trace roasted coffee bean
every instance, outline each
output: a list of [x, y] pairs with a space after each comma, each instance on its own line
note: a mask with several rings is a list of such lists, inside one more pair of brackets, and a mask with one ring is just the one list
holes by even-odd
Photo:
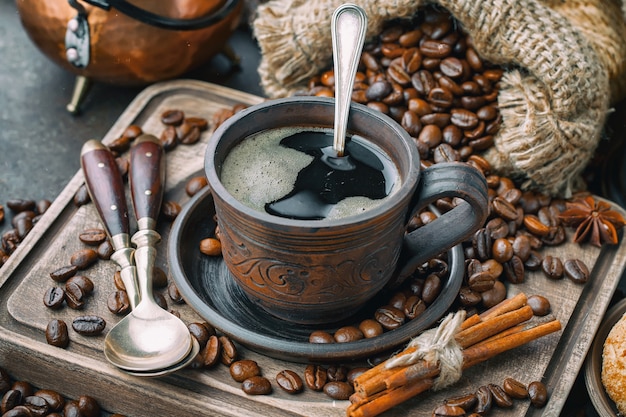
[[513, 406], [513, 402], [511, 398], [504, 390], [501, 386], [494, 384], [488, 384], [488, 387], [491, 392], [493, 400], [495, 405], [501, 408], [510, 408]]
[[477, 272], [468, 277], [468, 285], [469, 289], [475, 292], [480, 293], [487, 291], [493, 288], [496, 281], [494, 277], [488, 272], [482, 271]]
[[161, 216], [169, 221], [173, 221], [178, 215], [182, 210], [182, 208], [180, 204], [174, 201], [167, 200], [162, 203], [161, 209]]
[[166, 298], [159, 292], [158, 293], [154, 293], [153, 296], [155, 301], [162, 309], [167, 310], [168, 310], [168, 306]]
[[307, 387], [314, 391], [322, 391], [327, 381], [327, 372], [325, 368], [319, 365], [310, 364], [306, 366], [304, 373], [304, 379]]
[[391, 93], [393, 90], [391, 83], [385, 80], [381, 80], [371, 84], [367, 89], [365, 93], [367, 100], [372, 101], [379, 101]]
[[233, 341], [229, 337], [222, 335], [224, 336], [219, 336], [219, 339], [221, 347], [221, 355], [220, 359], [223, 364], [229, 366], [235, 361], [239, 359], [238, 351]]
[[98, 245], [96, 251], [99, 259], [104, 260], [109, 260], [111, 256], [114, 252], [114, 248], [108, 238], [105, 241]]
[[391, 330], [398, 328], [404, 324], [405, 318], [404, 312], [401, 310], [391, 306], [382, 306], [377, 309], [374, 314], [375, 320], [379, 322], [384, 329]]
[[513, 247], [509, 240], [505, 238], [497, 238], [493, 243], [491, 252], [493, 259], [502, 264], [509, 261], [512, 257], [514, 253]]
[[509, 261], [503, 264], [503, 276], [510, 282], [514, 284], [518, 284], [525, 281], [525, 268], [524, 263], [519, 256], [513, 255]]
[[92, 280], [88, 277], [83, 275], [76, 275], [71, 277], [65, 282], [66, 287], [69, 284], [74, 283], [80, 287], [85, 295], [91, 294], [94, 290], [94, 284]]
[[178, 126], [182, 123], [185, 117], [183, 110], [174, 109], [164, 111], [161, 115], [161, 122], [166, 125]]
[[211, 335], [208, 339], [204, 348], [201, 353], [204, 367], [213, 367], [220, 361], [222, 354], [221, 350], [222, 350], [220, 339], [217, 335]]
[[152, 283], [153, 287], [153, 288], [158, 289], [165, 288], [168, 284], [168, 280], [166, 272], [161, 268], [159, 267], [155, 267], [153, 271]]
[[74, 205], [78, 207], [79, 207], [86, 204], [90, 202], [91, 200], [88, 189], [87, 188], [85, 184], [82, 184], [78, 189], [75, 194], [73, 200]]
[[266, 378], [262, 376], [257, 375], [249, 378], [243, 381], [241, 387], [244, 392], [249, 395], [267, 395], [271, 393], [272, 389], [271, 382]]
[[404, 313], [407, 319], [412, 320], [420, 316], [426, 309], [426, 304], [420, 297], [416, 295], [411, 295], [413, 296], [408, 297], [404, 305]]
[[211, 238], [206, 238], [201, 240], [199, 245], [200, 249], [200, 252], [208, 256], [222, 256], [222, 247], [221, 243], [218, 239], [210, 237]]
[[78, 403], [78, 401], [73, 400], [71, 401], [67, 401], [65, 405], [62, 413], [64, 417], [80, 417], [82, 416]]
[[106, 326], [106, 321], [102, 318], [96, 315], [85, 315], [74, 318], [72, 322], [72, 328], [78, 333], [85, 336], [96, 336], [101, 334], [104, 330]]
[[[33, 395], [34, 391], [33, 387], [29, 382], [21, 380], [17, 381], [14, 381], [10, 388], [21, 392], [22, 396], [22, 398], [24, 398], [28, 396]], [[1, 388], [0, 391], [2, 391]], [[0, 374], [2, 373], [1, 371]]]
[[183, 121], [181, 125], [176, 128], [177, 132], [177, 136], [180, 143], [186, 145], [190, 145], [194, 144], [198, 142], [201, 136], [201, 131], [198, 127], [187, 122]]
[[426, 39], [420, 44], [419, 49], [421, 54], [426, 57], [440, 59], [445, 58], [450, 55], [452, 51], [452, 47], [444, 42], [433, 39]]
[[73, 253], [70, 259], [70, 264], [76, 266], [79, 270], [83, 270], [88, 268], [98, 260], [98, 256], [96, 251], [89, 248], [80, 249]]
[[300, 376], [295, 372], [291, 370], [283, 370], [278, 372], [276, 376], [276, 381], [279, 387], [289, 394], [295, 394], [300, 392], [303, 390], [304, 386], [303, 382]]
[[206, 345], [210, 337], [216, 334], [215, 329], [209, 324], [205, 322], [194, 322], [187, 325], [189, 331], [196, 339], [199, 343], [202, 348]]
[[382, 334], [384, 330], [381, 324], [377, 321], [373, 319], [364, 319], [359, 325], [359, 329], [365, 338], [370, 338], [378, 336]]
[[542, 382], [538, 381], [532, 381], [528, 386], [528, 396], [533, 406], [540, 408], [544, 406], [547, 402], [548, 398], [548, 394], [546, 386]]
[[532, 295], [527, 298], [527, 303], [532, 309], [534, 315], [539, 316], [544, 316], [550, 313], [551, 307], [549, 300], [547, 298], [540, 295]]
[[110, 293], [107, 299], [107, 307], [111, 313], [119, 315], [124, 315], [128, 313], [131, 309], [130, 302], [127, 292], [123, 290], [117, 290]]
[[118, 290], [121, 290], [125, 291], [125, 285], [122, 279], [121, 272], [118, 270], [114, 272], [113, 277], [113, 282], [115, 286]]
[[459, 407], [466, 411], [473, 409], [477, 402], [477, 398], [475, 394], [472, 393], [458, 396], [445, 399], [444, 402], [445, 404], [450, 406]]
[[32, 229], [33, 225], [32, 219], [28, 217], [20, 217], [15, 223], [15, 230], [20, 241], [23, 240]]
[[67, 282], [64, 288], [65, 292], [65, 299], [66, 303], [70, 308], [78, 310], [83, 308], [87, 297], [84, 291], [78, 284], [70, 282], [69, 285]]
[[23, 405], [27, 407], [31, 413], [32, 417], [46, 416], [49, 411], [49, 406], [45, 399], [37, 396], [31, 395], [33, 396], [28, 396], [23, 399]]
[[525, 260], [524, 263], [525, 268], [532, 271], [536, 271], [540, 269], [543, 261], [543, 256], [542, 258], [541, 254], [534, 250], [531, 250], [529, 254], [528, 259]]
[[46, 403], [50, 412], [55, 412], [62, 411], [65, 404], [65, 398], [61, 394], [56, 391], [49, 389], [41, 389], [34, 392], [33, 396], [43, 399]]
[[472, 290], [468, 286], [463, 286], [460, 290], [458, 295], [458, 299], [461, 305], [465, 307], [470, 307], [479, 304], [482, 300], [481, 294], [477, 292]]
[[97, 402], [93, 397], [86, 395], [81, 395], [78, 399], [78, 407], [82, 416], [87, 417], [99, 417], [101, 412], [101, 408]]
[[500, 281], [495, 281], [493, 287], [490, 289], [481, 293], [480, 293], [482, 304], [485, 308], [490, 308], [498, 304], [506, 299], [507, 293], [506, 286]]
[[350, 385], [354, 386], [355, 380], [357, 378], [364, 373], [370, 369], [371, 368], [365, 367], [354, 367], [349, 370], [347, 376], [346, 375], [346, 380]]
[[346, 381], [349, 370], [346, 366], [340, 365], [330, 365], [327, 369], [327, 382]]
[[31, 210], [35, 210], [36, 204], [34, 200], [26, 199], [9, 199], [6, 203], [7, 207], [15, 213], [19, 213], [25, 211]]
[[170, 151], [176, 147], [178, 143], [178, 136], [176, 128], [168, 125], [163, 130], [159, 138], [162, 146], [165, 151]]
[[504, 381], [502, 386], [504, 391], [511, 397], [517, 399], [524, 399], [528, 397], [528, 390], [526, 385], [511, 377], [507, 377]]
[[527, 230], [528, 230], [533, 234], [541, 237], [546, 236], [550, 233], [550, 227], [542, 222], [536, 215], [532, 214], [526, 214], [523, 219], [523, 223]]
[[519, 257], [524, 263], [530, 256], [531, 252], [530, 239], [525, 235], [519, 235], [514, 238], [512, 243], [513, 253]]
[[421, 299], [428, 305], [432, 304], [439, 295], [442, 288], [442, 284], [440, 276], [436, 273], [432, 273], [426, 277], [422, 290]]
[[45, 293], [43, 299], [44, 305], [49, 308], [55, 310], [60, 309], [63, 305], [65, 298], [65, 293], [63, 289], [59, 287], [50, 287]]
[[137, 125], [131, 124], [126, 128], [122, 134], [122, 136], [128, 137], [131, 141], [132, 141], [139, 137], [143, 132], [143, 131], [141, 127]]
[[179, 290], [177, 285], [173, 282], [171, 282], [170, 284], [169, 282], [167, 289], [167, 293], [170, 299], [171, 300], [176, 304], [184, 304], [185, 300]]
[[364, 338], [364, 336], [360, 329], [354, 326], [345, 326], [338, 329], [334, 334], [334, 340], [339, 343], [343, 343], [356, 341]]
[[340, 381], [334, 381], [332, 382], [328, 382], [324, 385], [323, 390], [326, 395], [335, 400], [348, 400], [354, 392], [354, 388], [346, 382]]
[[256, 361], [251, 360], [247, 359], [239, 360], [234, 362], [230, 365], [229, 370], [231, 377], [237, 382], [242, 382], [247, 379], [253, 377], [260, 375], [261, 373], [260, 369]]
[[462, 129], [471, 129], [475, 128], [479, 124], [479, 120], [475, 113], [469, 110], [462, 108], [455, 108], [450, 110], [451, 117], [450, 122], [454, 125]]
[[62, 283], [68, 280], [68, 279], [76, 274], [78, 270], [77, 266], [73, 265], [69, 265], [58, 268], [54, 271], [50, 273], [50, 277], [57, 282]]
[[196, 176], [187, 181], [185, 188], [186, 194], [191, 197], [196, 194], [206, 186], [208, 185], [208, 179], [204, 176]]
[[9, 410], [1, 416], [4, 417], [33, 417], [33, 415], [30, 410], [29, 408], [24, 405], [19, 405]]
[[206, 118], [198, 117], [187, 117], [184, 119], [184, 123], [197, 127], [201, 132], [207, 130], [209, 126], [208, 120]]
[[589, 278], [590, 273], [588, 268], [582, 260], [578, 259], [568, 259], [563, 263], [564, 271], [565, 275], [574, 282], [579, 284], [583, 284], [587, 282]]
[[130, 147], [131, 140], [129, 137], [121, 135], [123, 136], [118, 137], [112, 141], [107, 144], [108, 149], [116, 154], [120, 154], [126, 152]]
[[22, 394], [19, 390], [12, 389], [5, 392], [3, 396], [0, 405], [0, 412], [3, 414], [21, 404], [22, 402]]
[[558, 257], [550, 255], [546, 255], [542, 262], [542, 270], [547, 277], [551, 279], [557, 280], [562, 278], [564, 273], [564, 267], [562, 261]]
[[105, 230], [98, 228], [90, 228], [82, 231], [79, 235], [79, 240], [84, 243], [90, 246], [97, 246], [103, 242], [107, 239], [107, 234]]
[[329, 333], [325, 331], [314, 331], [310, 333], [309, 338], [309, 342], [312, 343], [333, 343], [335, 342], [335, 338]]
[[436, 407], [432, 414], [432, 417], [465, 417], [466, 410], [461, 407], [453, 405], [444, 404]]
[[480, 414], [484, 414], [490, 411], [492, 407], [493, 401], [492, 395], [490, 389], [486, 386], [480, 386], [475, 393], [477, 400], [476, 407], [475, 405], [474, 411]]
[[57, 319], [53, 319], [48, 322], [45, 333], [47, 343], [54, 346], [58, 347], [65, 348], [69, 345], [69, 338], [68, 329], [66, 324], [63, 320]]
[[476, 257], [480, 260], [484, 261], [491, 258], [491, 254], [492, 242], [491, 236], [489, 232], [486, 228], [479, 228], [474, 234], [472, 240], [472, 245], [474, 249]]
[[505, 199], [497, 195], [492, 202], [492, 208], [495, 213], [502, 218], [507, 221], [515, 221], [518, 217], [518, 213], [516, 207]]

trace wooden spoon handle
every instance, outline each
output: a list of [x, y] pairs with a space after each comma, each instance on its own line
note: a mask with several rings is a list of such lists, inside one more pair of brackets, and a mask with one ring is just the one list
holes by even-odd
[[[147, 227], [153, 228], [159, 213], [164, 193], [165, 177], [165, 165], [164, 150], [158, 138], [152, 135], [145, 134], [137, 138], [131, 149], [130, 154], [129, 181], [135, 215], [139, 223], [139, 228], [144, 229]], [[147, 219], [148, 225], [143, 225], [142, 219]]]

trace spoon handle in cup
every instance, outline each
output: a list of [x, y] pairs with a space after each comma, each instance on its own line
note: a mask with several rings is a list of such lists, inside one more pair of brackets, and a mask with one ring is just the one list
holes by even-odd
[[135, 267], [132, 258], [134, 252], [130, 244], [130, 232], [128, 212], [125, 196], [123, 180], [114, 157], [107, 147], [97, 140], [87, 140], [81, 150], [81, 164], [87, 188], [111, 241], [114, 251], [111, 257], [121, 268], [120, 272], [132, 309], [138, 302]]

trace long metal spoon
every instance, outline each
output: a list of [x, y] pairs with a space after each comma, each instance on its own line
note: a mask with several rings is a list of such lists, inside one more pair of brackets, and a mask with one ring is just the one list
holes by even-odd
[[94, 139], [86, 141], [81, 150], [81, 164], [87, 188], [112, 243], [114, 251], [111, 257], [119, 266], [122, 280], [129, 298], [131, 309], [139, 303], [139, 295], [137, 291], [136, 272], [132, 257], [134, 250], [130, 244], [130, 232], [128, 211], [125, 197], [123, 180], [113, 156], [106, 146]]
[[331, 30], [334, 64], [335, 95], [334, 140], [333, 147], [338, 156], [344, 156], [345, 140], [353, 86], [365, 38], [367, 23], [367, 16], [363, 9], [353, 4], [347, 3], [340, 6], [334, 11], [331, 21]]
[[151, 135], [141, 135], [131, 149], [129, 177], [133, 205], [139, 229], [130, 240], [137, 245], [134, 253], [140, 296], [140, 302], [129, 314], [110, 330], [105, 339], [104, 354], [111, 363], [124, 370], [138, 372], [158, 372], [176, 365], [188, 357], [194, 346], [194, 340], [185, 324], [177, 317], [161, 308], [154, 300], [152, 290], [152, 277], [156, 251], [155, 245], [160, 241], [160, 235], [154, 230], [163, 195], [165, 178], [164, 161], [164, 152], [159, 140]]

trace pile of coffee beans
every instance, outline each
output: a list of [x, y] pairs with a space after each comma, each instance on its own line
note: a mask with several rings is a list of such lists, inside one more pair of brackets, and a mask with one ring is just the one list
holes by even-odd
[[[1, 398], [0, 407], [0, 412], [3, 417], [31, 417], [38, 416], [59, 417], [63, 416], [100, 417], [102, 412], [100, 405], [92, 396], [82, 395], [75, 399], [68, 399], [55, 390], [44, 388], [39, 389], [26, 381], [13, 379], [4, 369], [0, 368], [0, 394]], [[111, 417], [125, 417], [120, 414], [112, 414]]]
[[[0, 268], [8, 261], [10, 255], [16, 250], [18, 246], [52, 203], [46, 199], [37, 200], [17, 198], [6, 201], [6, 205], [11, 215], [11, 228], [5, 231], [0, 238]], [[4, 205], [0, 204], [0, 224], [4, 223], [8, 217], [7, 212]]]
[[508, 409], [514, 407], [514, 400], [520, 400], [529, 399], [531, 404], [535, 407], [539, 408], [544, 406], [547, 402], [548, 398], [548, 394], [546, 386], [540, 381], [534, 381], [527, 385], [511, 377], [505, 379], [502, 385], [494, 384], [490, 384], [479, 387], [475, 392], [445, 399], [442, 404], [436, 407], [432, 413], [432, 417], [479, 417], [488, 415], [491, 410], [499, 408], [502, 409]]

